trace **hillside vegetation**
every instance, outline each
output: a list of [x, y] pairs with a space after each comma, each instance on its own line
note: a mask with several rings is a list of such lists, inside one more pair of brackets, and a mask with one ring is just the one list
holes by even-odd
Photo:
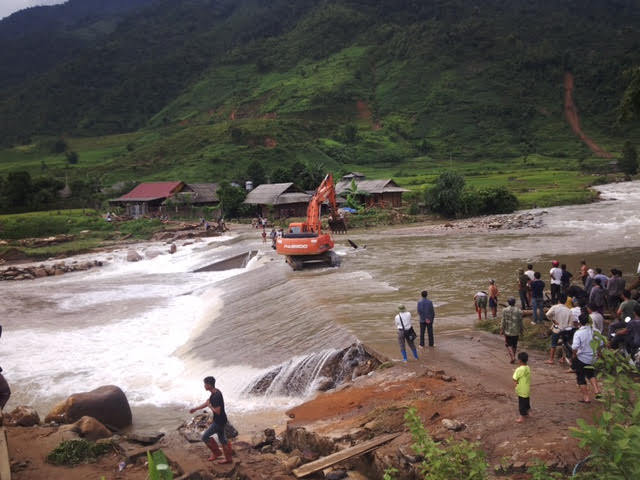
[[[421, 188], [445, 169], [455, 169], [476, 186], [508, 186], [524, 205], [546, 205], [589, 200], [583, 186], [593, 183], [592, 173], [607, 173], [610, 161], [596, 157], [568, 126], [564, 116], [564, 76], [570, 72], [575, 78], [574, 98], [583, 132], [616, 159], [626, 139], [640, 144], [638, 116], [621, 116], [620, 105], [633, 98], [633, 73], [640, 64], [640, 7], [635, 0], [483, 0], [475, 3], [462, 0], [405, 1], [377, 0], [290, 1], [278, 0], [140, 0], [128, 11], [96, 13], [91, 18], [80, 16], [64, 27], [66, 41], [78, 40], [75, 48], [54, 63], [50, 57], [3, 64], [6, 86], [0, 93], [0, 176], [18, 170], [59, 179], [98, 179], [103, 186], [122, 180], [179, 180], [192, 181], [242, 180], [248, 164], [258, 160], [268, 172], [300, 162], [336, 172], [358, 170], [372, 177], [392, 177], [409, 188]], [[40, 37], [33, 30], [9, 41], [6, 31], [14, 27], [12, 17], [0, 23], [0, 52], [10, 47], [16, 57], [30, 53]], [[50, 147], [60, 136], [77, 156], [76, 161]], [[83, 2], [76, 0], [67, 5], [67, 15]]]

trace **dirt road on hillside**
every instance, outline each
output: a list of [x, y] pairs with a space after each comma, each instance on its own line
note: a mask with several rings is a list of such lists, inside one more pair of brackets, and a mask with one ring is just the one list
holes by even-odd
[[576, 135], [583, 141], [596, 156], [603, 158], [611, 159], [612, 155], [599, 146], [581, 130], [577, 109], [573, 100], [574, 78], [572, 74], [567, 72], [564, 79], [565, 97], [565, 103], [564, 107], [565, 115], [567, 121]]

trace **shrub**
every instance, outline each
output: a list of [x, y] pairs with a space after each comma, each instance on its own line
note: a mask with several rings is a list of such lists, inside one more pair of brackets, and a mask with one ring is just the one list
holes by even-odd
[[57, 465], [62, 465], [71, 466], [94, 461], [100, 456], [116, 449], [112, 443], [105, 443], [97, 444], [83, 440], [71, 440], [62, 442], [53, 450], [47, 455], [47, 462]]
[[[477, 444], [464, 441], [457, 442], [450, 439], [443, 444], [434, 441], [426, 430], [420, 419], [415, 408], [410, 408], [404, 416], [414, 442], [412, 446], [415, 453], [423, 458], [419, 466], [420, 473], [425, 480], [448, 480], [452, 479], [483, 480], [487, 478], [487, 470], [488, 466], [483, 452], [477, 448]], [[391, 479], [395, 469], [390, 469], [385, 472], [385, 479]]]
[[638, 170], [638, 165], [637, 152], [634, 146], [631, 142], [627, 140], [624, 144], [623, 149], [622, 157], [618, 161], [618, 165], [621, 171], [627, 175], [635, 175]]
[[[633, 479], [640, 478], [640, 464], [637, 460], [637, 454], [640, 450], [640, 385], [637, 381], [638, 369], [629, 363], [628, 358], [614, 350], [604, 349], [595, 365], [599, 378], [602, 383], [602, 408], [592, 425], [581, 419], [577, 419], [578, 427], [571, 429], [574, 436], [579, 439], [581, 448], [587, 448], [590, 452], [586, 473], [581, 473], [581, 478], [598, 479]], [[598, 350], [600, 341], [607, 340], [597, 333], [591, 347]]]
[[436, 180], [435, 186], [427, 190], [425, 196], [426, 203], [433, 212], [441, 214], [448, 217], [453, 217], [459, 214], [462, 210], [462, 196], [465, 185], [465, 180], [463, 176], [453, 171], [444, 171]]

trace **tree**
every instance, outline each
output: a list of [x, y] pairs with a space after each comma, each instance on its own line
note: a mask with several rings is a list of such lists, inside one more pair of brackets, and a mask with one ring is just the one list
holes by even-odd
[[262, 184], [266, 183], [266, 173], [263, 167], [259, 161], [255, 160], [248, 165], [246, 172], [246, 177], [253, 182], [254, 187]]
[[624, 122], [633, 120], [634, 119], [640, 117], [640, 67], [637, 67], [627, 73], [627, 75], [630, 79], [629, 83], [626, 89], [621, 102], [619, 120]]
[[286, 168], [282, 167], [277, 167], [272, 171], [270, 179], [274, 183], [285, 183], [290, 181], [290, 173]]
[[364, 191], [360, 191], [357, 186], [355, 179], [352, 179], [350, 186], [345, 190], [346, 196], [346, 200], [348, 207], [355, 209], [362, 207], [358, 199], [359, 196], [366, 196], [370, 194]]
[[32, 194], [33, 188], [31, 177], [29, 173], [25, 171], [17, 171], [8, 174], [4, 187], [3, 195], [5, 198], [6, 203], [9, 208], [16, 208], [25, 207], [29, 204], [30, 195]]
[[638, 165], [637, 152], [634, 145], [628, 140], [624, 144], [623, 148], [622, 157], [618, 161], [618, 165], [621, 171], [628, 176], [637, 174], [638, 169]]
[[243, 202], [247, 195], [246, 190], [241, 188], [232, 186], [229, 182], [222, 182], [219, 186], [217, 192], [220, 202], [223, 216], [232, 217], [238, 217], [242, 212]]
[[427, 190], [425, 196], [426, 203], [430, 210], [448, 217], [455, 217], [461, 210], [461, 202], [463, 190], [465, 186], [465, 180], [463, 176], [453, 171], [445, 171], [436, 179], [436, 183], [432, 188]]
[[346, 142], [351, 143], [356, 143], [358, 139], [358, 130], [356, 126], [352, 124], [348, 124], [344, 126], [343, 132]]
[[78, 154], [74, 151], [69, 150], [65, 153], [67, 160], [67, 161], [70, 165], [74, 165], [78, 163], [78, 158], [79, 160]]

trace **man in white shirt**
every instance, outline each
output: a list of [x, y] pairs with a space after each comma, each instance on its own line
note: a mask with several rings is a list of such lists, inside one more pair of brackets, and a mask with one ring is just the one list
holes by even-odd
[[600, 394], [593, 366], [595, 359], [595, 355], [591, 345], [593, 338], [593, 329], [588, 325], [589, 317], [586, 315], [581, 315], [580, 320], [580, 328], [574, 335], [572, 347], [573, 365], [576, 372], [577, 383], [582, 393], [583, 397], [580, 403], [590, 403], [589, 391], [587, 385], [586, 379], [588, 378], [594, 390], [596, 396]]
[[552, 306], [556, 304], [561, 291], [562, 277], [562, 271], [557, 260], [552, 260], [552, 267], [549, 273], [550, 273], [551, 298]]
[[587, 307], [592, 324], [593, 329], [599, 333], [602, 333], [604, 329], [604, 318], [602, 314], [598, 312], [595, 306], [589, 305]]
[[[562, 339], [565, 353], [571, 354], [569, 347], [571, 338], [572, 324], [573, 315], [570, 309], [565, 304], [566, 300], [566, 296], [560, 294], [555, 305], [554, 305], [547, 311], [546, 316], [552, 323], [552, 330], [550, 354], [549, 360], [544, 363], [550, 364], [554, 364], [555, 353], [559, 340]], [[568, 358], [565, 354], [565, 360], [569, 362]]]
[[403, 362], [407, 362], [407, 355], [405, 345], [405, 340], [409, 346], [415, 359], [418, 360], [418, 356], [415, 344], [414, 342], [415, 338], [411, 339], [407, 332], [412, 331], [411, 318], [411, 313], [407, 311], [404, 305], [399, 305], [397, 309], [397, 314], [394, 319], [395, 324], [397, 331], [397, 336], [398, 342], [401, 352], [403, 358]]

